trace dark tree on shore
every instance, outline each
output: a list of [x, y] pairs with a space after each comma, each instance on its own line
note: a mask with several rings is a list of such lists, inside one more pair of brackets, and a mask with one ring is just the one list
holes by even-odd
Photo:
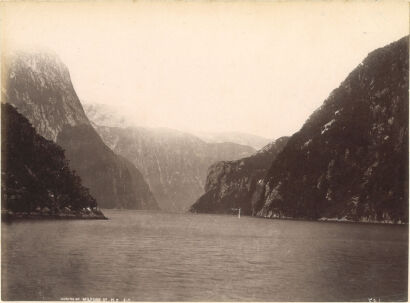
[[14, 211], [32, 211], [39, 208], [43, 209], [47, 207], [51, 212], [56, 212], [65, 207], [69, 207], [74, 210], [88, 207], [92, 208], [97, 206], [96, 200], [90, 194], [88, 189], [82, 186], [80, 177], [70, 170], [62, 148], [50, 141], [38, 135], [26, 118], [20, 114], [10, 104], [1, 104], [1, 127], [2, 177], [1, 181], [2, 191], [2, 208]]

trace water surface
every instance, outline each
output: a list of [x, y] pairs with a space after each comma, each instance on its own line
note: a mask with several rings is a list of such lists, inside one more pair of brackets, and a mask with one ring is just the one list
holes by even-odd
[[8, 224], [2, 222], [2, 300], [60, 300], [66, 298], [112, 298], [149, 301], [350, 301], [358, 300], [367, 301], [369, 297], [384, 300], [407, 300], [408, 244], [408, 226], [402, 226], [275, 220], [218, 215], [174, 214], [157, 212], [104, 210], [110, 220], [56, 221], [25, 221]]

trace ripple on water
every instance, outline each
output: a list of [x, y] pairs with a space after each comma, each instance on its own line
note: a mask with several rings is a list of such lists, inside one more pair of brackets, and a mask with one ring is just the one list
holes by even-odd
[[108, 221], [28, 221], [2, 225], [2, 299], [17, 300], [58, 300], [63, 297], [128, 298], [134, 300], [157, 301], [293, 301], [297, 300], [326, 301], [366, 300], [370, 297], [407, 299], [408, 233], [407, 226], [392, 226], [277, 220], [265, 220], [248, 217], [238, 219], [234, 216], [179, 214], [139, 211], [107, 211]]

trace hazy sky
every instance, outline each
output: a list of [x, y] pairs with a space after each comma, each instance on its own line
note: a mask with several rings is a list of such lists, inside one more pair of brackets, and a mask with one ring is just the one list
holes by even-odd
[[408, 34], [408, 4], [404, 1], [283, 2], [161, 1], [107, 2], [70, 3], [2, 3], [2, 47], [11, 49], [32, 47], [53, 49], [69, 67], [74, 86], [80, 99], [89, 103], [102, 103], [114, 105], [140, 126], [163, 126], [182, 130], [227, 131], [241, 131], [273, 138], [291, 134], [298, 130], [313, 111], [322, 104], [329, 94], [370, 51], [394, 41]]

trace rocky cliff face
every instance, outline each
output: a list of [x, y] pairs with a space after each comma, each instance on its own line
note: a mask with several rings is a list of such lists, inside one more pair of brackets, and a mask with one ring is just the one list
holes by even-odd
[[96, 208], [97, 204], [95, 199], [90, 195], [89, 190], [82, 185], [79, 177], [70, 170], [62, 149], [56, 144], [38, 135], [27, 119], [17, 112], [12, 105], [1, 103], [1, 149], [2, 159], [1, 171], [2, 175], [1, 180], [2, 209], [8, 211], [7, 215], [12, 217], [18, 214], [22, 216], [51, 216], [64, 217], [65, 213], [67, 217], [96, 218], [105, 218]]
[[55, 54], [49, 53], [33, 53], [17, 52], [2, 59], [2, 77], [5, 89], [2, 93], [6, 100], [14, 105], [18, 110], [22, 114], [29, 119], [40, 135], [50, 140], [56, 141], [58, 133], [67, 125], [72, 126], [82, 124], [90, 124], [72, 85], [68, 69], [58, 58]]
[[192, 203], [204, 192], [207, 168], [213, 163], [221, 160], [236, 159], [252, 154], [255, 150], [251, 147], [230, 143], [209, 144], [190, 134], [168, 129], [122, 128], [95, 125], [95, 127], [106, 144], [118, 154], [129, 160], [139, 169], [151, 188], [161, 208], [174, 211], [187, 210]]
[[205, 194], [200, 197], [192, 206], [190, 210], [193, 212], [212, 213], [232, 213], [232, 208], [241, 208], [241, 213], [247, 215], [252, 215], [254, 212], [255, 193], [259, 188], [263, 178], [266, 174], [273, 161], [282, 150], [288, 141], [288, 137], [282, 137], [269, 144], [253, 155], [236, 161], [224, 161], [218, 162], [209, 167], [205, 188]]
[[102, 141], [91, 125], [73, 88], [68, 70], [62, 62], [53, 54], [37, 53], [33, 54], [23, 53], [17, 53], [12, 56], [2, 59], [2, 78], [4, 85], [2, 92], [3, 100], [15, 106], [32, 124], [40, 135], [61, 145], [66, 151], [67, 157], [70, 161], [70, 167], [79, 173], [84, 185], [90, 188], [90, 192], [97, 200], [100, 207], [113, 208], [121, 207], [134, 208], [158, 208], [148, 186], [135, 168], [130, 163], [114, 154]]
[[325, 218], [360, 221], [408, 222], [408, 89], [408, 36], [398, 41], [371, 53], [367, 57], [328, 98], [321, 107], [312, 114], [300, 131], [293, 135], [286, 146], [273, 163], [265, 180], [264, 188], [259, 197], [257, 215], [270, 218], [283, 217], [316, 219]]

